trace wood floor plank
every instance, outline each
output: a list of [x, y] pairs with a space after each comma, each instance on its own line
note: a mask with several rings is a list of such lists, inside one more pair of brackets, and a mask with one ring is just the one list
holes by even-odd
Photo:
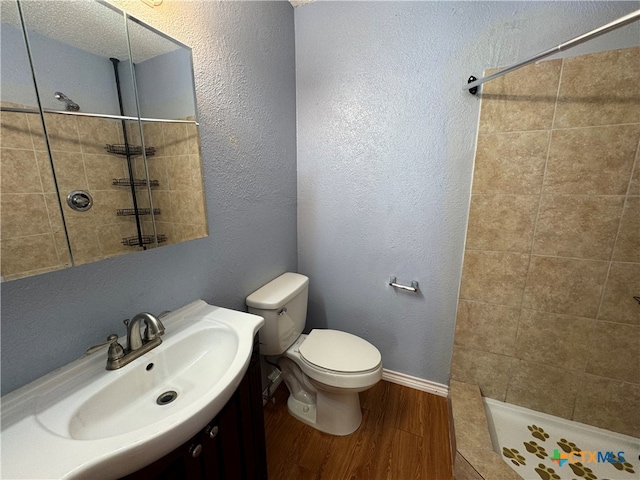
[[360, 400], [362, 409], [374, 410], [379, 405], [383, 404], [385, 400], [384, 399], [388, 396], [390, 387], [390, 383], [385, 381], [380, 381], [370, 389], [360, 393]]
[[[306, 441], [314, 429], [303, 424], [289, 414], [286, 408], [286, 394], [284, 401], [265, 409], [265, 434], [267, 450], [267, 463], [269, 478], [287, 478], [291, 469], [291, 465], [298, 465], [301, 447], [308, 445]], [[284, 409], [279, 406], [284, 405]]]
[[282, 471], [281, 476], [275, 477], [268, 471], [269, 479], [275, 478], [279, 478], [291, 480], [320, 480], [317, 474], [306, 469], [296, 464], [289, 464], [286, 469]]
[[299, 462], [300, 466], [318, 474], [322, 471], [322, 468], [326, 461], [331, 449], [333, 437], [332, 436], [314, 429], [311, 429], [314, 431], [308, 436], [306, 444], [301, 451]]
[[330, 440], [330, 448], [319, 473], [321, 479], [328, 479], [344, 478], [349, 469], [349, 467], [354, 455], [358, 452], [362, 445], [362, 432], [359, 430], [352, 434], [347, 436], [333, 436]]
[[359, 466], [362, 472], [362, 478], [382, 479], [387, 478], [392, 469], [392, 456], [393, 436], [397, 419], [400, 396], [400, 390], [394, 385], [387, 382], [378, 382], [387, 384], [385, 395], [379, 397], [378, 403], [369, 405], [371, 416], [371, 422], [363, 428], [363, 433], [366, 437], [370, 447], [368, 450], [369, 456], [360, 460]]
[[448, 420], [448, 405], [446, 399], [442, 397], [433, 396], [435, 401], [429, 402], [428, 419], [428, 430], [423, 431], [423, 437], [426, 441], [424, 447], [426, 467], [425, 472], [429, 473], [424, 478], [437, 480], [451, 476], [452, 469], [451, 454], [449, 430], [447, 422], [443, 421], [443, 418]]
[[384, 451], [388, 448], [387, 439], [383, 431], [384, 420], [383, 416], [377, 411], [363, 410], [363, 422], [358, 432], [359, 438], [358, 448], [352, 453], [351, 460], [347, 469], [344, 475], [344, 479], [355, 480], [366, 480], [375, 478], [376, 465], [379, 452]]
[[363, 423], [354, 434], [344, 437], [329, 435], [318, 431], [300, 422], [288, 413], [286, 403], [289, 394], [283, 384], [276, 390], [276, 404], [265, 406], [265, 424], [267, 444], [268, 470], [270, 480], [403, 480], [407, 479], [452, 480], [449, 449], [448, 408], [445, 398], [382, 381], [360, 395], [363, 412]]
[[426, 477], [423, 476], [423, 438], [412, 434], [397, 428], [394, 432], [391, 451], [389, 472], [386, 478], [388, 480], [395, 480], [399, 479], [408, 480], [422, 480]]
[[399, 386], [400, 397], [399, 400], [398, 412], [396, 420], [396, 428], [400, 429], [418, 436], [422, 436], [424, 431], [428, 428], [427, 416], [428, 400], [423, 392], [403, 386]]

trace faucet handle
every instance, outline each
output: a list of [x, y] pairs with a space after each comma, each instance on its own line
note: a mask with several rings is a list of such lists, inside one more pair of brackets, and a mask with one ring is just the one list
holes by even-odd
[[110, 334], [107, 339], [109, 343], [108, 356], [108, 362], [114, 360], [120, 359], [120, 358], [124, 357], [125, 353], [123, 347], [119, 344], [118, 340], [118, 336], [114, 334]]
[[101, 343], [90, 347], [85, 351], [85, 355], [90, 355], [101, 349], [103, 347], [110, 344], [110, 348], [114, 345], [114, 341], [117, 345], [118, 335], [114, 334], [110, 334], [107, 338], [107, 341]]

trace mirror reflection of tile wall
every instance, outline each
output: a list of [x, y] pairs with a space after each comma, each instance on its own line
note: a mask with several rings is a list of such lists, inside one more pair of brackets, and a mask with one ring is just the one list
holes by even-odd
[[[88, 117], [44, 113], [56, 178], [74, 264], [79, 265], [139, 250], [139, 247], [122, 245], [122, 239], [138, 235], [134, 216], [117, 216], [118, 209], [132, 209], [131, 188], [112, 184], [114, 179], [128, 179], [126, 156], [106, 153], [105, 144], [123, 144], [121, 121]], [[60, 269], [71, 265], [56, 189], [39, 115], [2, 112], [2, 224], [2, 270], [4, 281]], [[156, 232], [167, 237], [160, 245], [167, 245], [208, 236], [197, 125], [184, 123], [154, 123], [144, 125], [145, 146], [155, 147], [155, 154], [147, 157], [150, 180], [157, 180], [159, 185], [150, 187], [154, 209], [159, 209], [159, 214], [154, 215]], [[90, 210], [83, 212], [74, 211], [65, 204], [66, 195], [73, 190], [84, 190], [92, 196], [94, 204]], [[140, 145], [138, 122], [128, 122], [127, 131], [131, 145]], [[143, 156], [133, 156], [135, 179], [146, 179]], [[147, 187], [136, 188], [138, 208], [150, 208]], [[153, 221], [149, 215], [142, 215], [141, 222], [143, 235], [154, 235]], [[21, 105], [3, 102], [3, 106], [25, 108]]]
[[[79, 265], [139, 250], [140, 248], [122, 245], [122, 238], [137, 236], [134, 216], [117, 216], [117, 210], [133, 208], [130, 188], [112, 184], [114, 179], [128, 179], [126, 157], [105, 152], [105, 144], [122, 144], [122, 126], [119, 120], [51, 114], [44, 114], [58, 187], [63, 203], [69, 191], [86, 190], [93, 198], [94, 206], [86, 212], [73, 211], [64, 202], [62, 209], [67, 226], [74, 264]], [[68, 267], [71, 263], [55, 185], [39, 115], [3, 112], [1, 117], [2, 203], [2, 270], [4, 279], [9, 280]], [[150, 177], [159, 184], [151, 188], [154, 206], [161, 211], [155, 218], [157, 233], [166, 235], [165, 245], [205, 237], [207, 231], [197, 125], [181, 123], [149, 123], [144, 126], [146, 145], [155, 147], [156, 154], [147, 158]], [[136, 156], [134, 160], [135, 179], [146, 179], [143, 156]], [[129, 122], [127, 132], [132, 144], [140, 145], [137, 122]], [[149, 208], [147, 188], [136, 189], [139, 208]], [[143, 234], [153, 235], [153, 225], [149, 216], [142, 216]], [[3, 106], [25, 108], [21, 105], [3, 102]]]
[[[121, 243], [122, 238], [136, 235], [135, 221], [130, 217], [121, 217], [116, 214], [118, 209], [131, 208], [131, 194], [128, 187], [113, 185], [113, 179], [128, 178], [125, 157], [106, 153], [105, 144], [122, 144], [121, 121], [98, 118], [45, 114], [45, 119], [60, 196], [63, 201], [63, 212], [67, 227], [74, 264], [79, 265], [122, 254], [132, 250]], [[93, 197], [93, 208], [84, 212], [73, 211], [64, 201], [69, 193], [74, 190], [85, 190]]]
[[[71, 262], [55, 186], [51, 170], [40, 117], [23, 113], [3, 112], [0, 116], [0, 126], [1, 218], [0, 222], [2, 275], [5, 281], [31, 275], [52, 271], [71, 266]], [[2, 107], [27, 108], [26, 106], [8, 102], [2, 102]]]
[[479, 385], [484, 396], [634, 436], [640, 436], [640, 306], [632, 297], [640, 295], [640, 97], [636, 86], [640, 73], [640, 46], [558, 60], [539, 62], [484, 85], [469, 220], [455, 334], [451, 376], [455, 380]]
[[[158, 186], [150, 188], [154, 209], [160, 209], [160, 214], [154, 215], [154, 219], [157, 233], [166, 235], [166, 241], [163, 245], [207, 237], [207, 227], [201, 163], [199, 149], [198, 129], [196, 124], [147, 122], [143, 126], [145, 148], [155, 147], [155, 155], [147, 157], [149, 180], [158, 180]], [[149, 220], [145, 220], [145, 231], [153, 231]], [[194, 121], [194, 117], [183, 118]]]

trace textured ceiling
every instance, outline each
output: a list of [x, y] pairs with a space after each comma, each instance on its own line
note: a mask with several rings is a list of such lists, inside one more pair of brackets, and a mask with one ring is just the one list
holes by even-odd
[[[27, 29], [35, 31], [45, 36], [103, 57], [125, 59], [129, 57], [126, 39], [124, 17], [119, 11], [93, 1], [81, 0], [32, 0], [21, 3]], [[137, 63], [176, 49], [178, 45], [162, 37], [157, 33], [134, 22], [129, 23], [133, 61]], [[2, 0], [1, 4], [2, 22], [18, 26], [20, 22], [13, 1]]]
[[297, 7], [303, 6], [303, 5], [311, 3], [315, 1], [316, 0], [289, 0], [289, 1], [294, 8]]

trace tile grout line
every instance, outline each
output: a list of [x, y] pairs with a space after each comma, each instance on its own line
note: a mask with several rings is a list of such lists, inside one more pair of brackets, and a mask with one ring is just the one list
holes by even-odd
[[514, 364], [517, 360], [516, 353], [517, 342], [520, 335], [520, 330], [525, 302], [526, 291], [531, 272], [533, 255], [541, 209], [542, 199], [549, 161], [553, 136], [553, 129], [556, 116], [565, 60], [563, 59], [560, 65], [560, 69], [556, 91], [553, 113], [549, 128], [545, 129], [547, 136], [547, 149], [543, 172], [539, 187], [538, 198], [538, 203], [532, 231], [528, 262], [522, 290], [522, 296], [520, 301], [518, 321], [516, 327], [516, 333], [514, 347], [514, 353], [510, 362], [509, 369], [509, 373], [504, 395], [505, 403], [509, 397], [509, 393], [512, 387]]
[[[583, 261], [599, 262], [603, 262], [607, 263], [609, 260], [600, 258], [596, 258], [576, 257], [556, 255], [542, 254], [535, 254], [535, 253], [530, 256], [539, 257]], [[525, 256], [530, 254], [525, 252], [521, 252], [509, 250], [494, 250], [480, 249], [468, 248], [465, 250], [473, 252], [480, 252], [495, 253], [504, 254], [521, 255]], [[640, 262], [630, 261], [617, 261], [614, 263], [638, 264]], [[634, 197], [639, 197], [637, 196], [631, 196]]]
[[[627, 122], [623, 123], [618, 123], [595, 125], [588, 125], [572, 127], [557, 127], [553, 126], [547, 129], [518, 130], [510, 131], [478, 132], [478, 136], [505, 135], [511, 135], [527, 133], [538, 133], [546, 131], [576, 130], [587, 129], [601, 128], [625, 126], [633, 126], [640, 125], [640, 122]], [[554, 115], [555, 113], [555, 107], [554, 109]]]
[[[51, 231], [53, 234], [53, 227], [51, 215], [48, 206], [46, 199], [46, 194], [49, 192], [46, 192], [44, 183], [43, 178], [43, 172], [40, 167], [40, 163], [38, 160], [38, 156], [34, 147], [32, 151], [33, 156], [35, 161], [36, 169], [38, 173], [39, 180], [41, 191], [40, 193], [43, 195], [45, 206], [46, 211], [47, 209], [47, 214]], [[30, 128], [28, 127], [30, 140], [33, 146], [34, 145], [33, 138]], [[54, 240], [54, 249], [56, 250], [56, 254], [58, 254], [57, 247]], [[51, 162], [50, 158], [47, 159]]]
[[[563, 59], [561, 63], [560, 70], [556, 92], [554, 107], [550, 128], [546, 130], [547, 134], [547, 149], [543, 172], [542, 178], [540, 184], [540, 189], [538, 193], [538, 204], [534, 221], [533, 229], [530, 248], [528, 253], [529, 259], [523, 290], [523, 294], [521, 300], [519, 309], [524, 309], [525, 292], [531, 269], [532, 258], [534, 255], [534, 251], [537, 229], [538, 231], [538, 223], [540, 216], [541, 206], [547, 172], [553, 137], [552, 132], [557, 111], [558, 100], [560, 91], [565, 60]], [[518, 323], [518, 331], [519, 327], [520, 320]]]
[[[615, 198], [619, 197], [636, 196], [640, 196], [640, 194], [635, 195], [631, 194], [586, 194], [573, 194], [569, 193], [565, 194], [552, 193], [546, 195], [550, 196], [559, 197], [571, 197], [604, 198]], [[490, 196], [519, 197], [534, 197], [540, 194], [513, 193], [491, 192], [484, 192], [482, 193], [474, 193], [474, 195], [487, 197]]]
[[[57, 267], [64, 267], [65, 265], [64, 261], [61, 261], [61, 252], [59, 250], [55, 235], [56, 235], [52, 213], [48, 202], [47, 201], [47, 195], [53, 192], [47, 192], [45, 188], [45, 184], [43, 180], [43, 170], [41, 169], [35, 142], [33, 137], [39, 132], [33, 132], [31, 125], [25, 113], [24, 115], [27, 129], [32, 147], [31, 153], [32, 153], [35, 161], [36, 169], [38, 173], [39, 181], [45, 209], [46, 210], [49, 224], [49, 232], [45, 235], [50, 235], [54, 250], [56, 254]], [[47, 162], [52, 163], [51, 153], [47, 150]], [[57, 190], [57, 186], [51, 174], [51, 179]], [[60, 215], [62, 218], [62, 211], [60, 211]], [[44, 267], [48, 269], [53, 267]], [[39, 236], [43, 234], [35, 234]], [[16, 239], [20, 237], [12, 237]]]
[[[487, 353], [501, 357], [521, 360], [516, 358], [506, 354], [499, 353], [483, 350], [479, 348], [474, 348], [473, 346], [461, 345], [456, 345], [470, 351]], [[610, 377], [595, 373], [584, 373], [587, 375], [604, 379], [611, 381], [632, 385], [636, 386], [640, 384], [629, 382], [631, 381]], [[550, 368], [554, 368], [558, 370], [580, 373], [580, 370], [570, 370], [552, 365], [533, 360], [521, 359], [525, 362], [531, 364]]]
[[[632, 166], [627, 185], [626, 193], [615, 239], [608, 262], [608, 266], [603, 285], [597, 312], [589, 341], [589, 345], [592, 345], [594, 341], [598, 322], [603, 323], [600, 318], [606, 292], [606, 288], [609, 281], [612, 265], [614, 262], [614, 257], [616, 246], [618, 242], [622, 226], [625, 210], [627, 206], [630, 195], [634, 172], [640, 153], [640, 140], [636, 149], [636, 153], [633, 166]], [[587, 369], [593, 350], [589, 350], [587, 354], [583, 375], [594, 375], [591, 373], [587, 372]], [[574, 405], [571, 418], [573, 419], [575, 412], [576, 405]], [[618, 324], [617, 322], [605, 322]], [[603, 377], [611, 380], [609, 377]]]
[[609, 278], [611, 267], [614, 262], [614, 256], [622, 228], [624, 214], [628, 204], [628, 200], [630, 196], [631, 187], [634, 173], [637, 162], [640, 155], [640, 139], [637, 146], [633, 165], [632, 166], [627, 184], [627, 188], [618, 226], [613, 246], [608, 261], [609, 264], [603, 285], [597, 312], [596, 316], [596, 320], [599, 321], [600, 316], [605, 294], [606, 288]]
[[[522, 310], [556, 315], [561, 316], [577, 318], [589, 320], [595, 320], [595, 317], [587, 317], [556, 312], [532, 308], [513, 306], [515, 305], [509, 305], [494, 303], [489, 302], [481, 300], [465, 298], [459, 299], [470, 303], [474, 303], [482, 305], [486, 305], [496, 307], [506, 308], [516, 310]], [[619, 322], [610, 322], [611, 323], [621, 323]]]

